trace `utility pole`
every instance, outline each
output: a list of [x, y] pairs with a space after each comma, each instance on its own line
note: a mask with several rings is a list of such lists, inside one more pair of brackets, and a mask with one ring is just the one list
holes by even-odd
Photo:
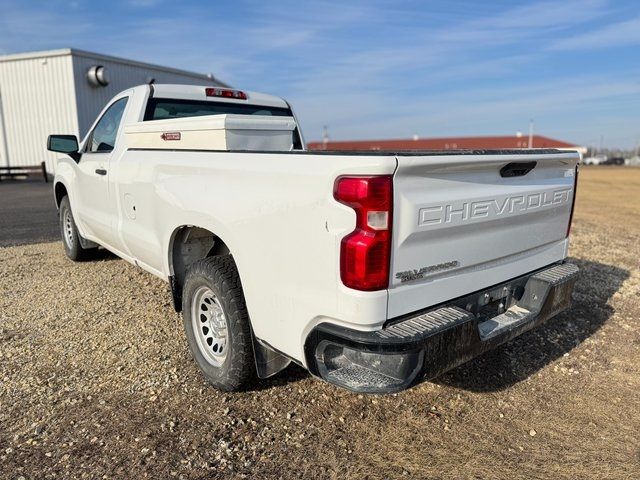
[[323, 143], [328, 143], [329, 139], [328, 131], [328, 127], [327, 125], [323, 125]]
[[533, 139], [534, 123], [533, 119], [530, 119], [529, 126], [529, 132], [528, 147], [529, 149], [533, 148]]
[[323, 141], [323, 149], [325, 150], [327, 149], [327, 145], [329, 141], [328, 128], [328, 126], [327, 125], [323, 125], [323, 137], [322, 135]]

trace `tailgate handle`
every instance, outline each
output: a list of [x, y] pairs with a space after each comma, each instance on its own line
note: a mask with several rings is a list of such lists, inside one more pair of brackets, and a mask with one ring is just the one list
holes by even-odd
[[500, 169], [500, 175], [503, 177], [514, 177], [523, 176], [530, 172], [538, 163], [534, 161], [529, 162], [513, 162], [508, 164], [504, 166]]

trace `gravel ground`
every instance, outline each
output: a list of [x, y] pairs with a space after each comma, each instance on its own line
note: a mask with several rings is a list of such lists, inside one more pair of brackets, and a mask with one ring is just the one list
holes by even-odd
[[[74, 264], [65, 258], [59, 242], [0, 249], [0, 478], [359, 478], [640, 478], [640, 274], [638, 266], [640, 255], [640, 168], [613, 178], [612, 169], [585, 169], [581, 177], [571, 256], [582, 267], [572, 310], [543, 326], [439, 378], [399, 394], [384, 396], [358, 396], [314, 379], [295, 366], [248, 393], [220, 394], [203, 381], [188, 353], [179, 315], [172, 310], [166, 284], [107, 253], [96, 261]], [[616, 208], [616, 196], [628, 200], [624, 208]]]

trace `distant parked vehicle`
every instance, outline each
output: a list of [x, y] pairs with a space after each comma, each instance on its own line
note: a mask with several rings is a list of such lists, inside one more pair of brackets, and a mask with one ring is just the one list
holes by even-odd
[[611, 157], [601, 164], [608, 165], [625, 165], [625, 159], [622, 157]]
[[582, 160], [582, 164], [585, 165], [598, 165], [605, 164], [607, 160], [607, 156], [597, 156], [587, 157]]

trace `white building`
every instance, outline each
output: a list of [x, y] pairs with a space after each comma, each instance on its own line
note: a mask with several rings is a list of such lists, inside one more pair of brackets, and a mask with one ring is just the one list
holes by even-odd
[[0, 56], [0, 166], [39, 165], [42, 161], [46, 162], [48, 172], [53, 174], [56, 155], [46, 150], [47, 135], [54, 133], [84, 136], [98, 114], [109, 99], [117, 93], [133, 86], [151, 82], [226, 86], [211, 75], [206, 75], [73, 49], [56, 50]]

